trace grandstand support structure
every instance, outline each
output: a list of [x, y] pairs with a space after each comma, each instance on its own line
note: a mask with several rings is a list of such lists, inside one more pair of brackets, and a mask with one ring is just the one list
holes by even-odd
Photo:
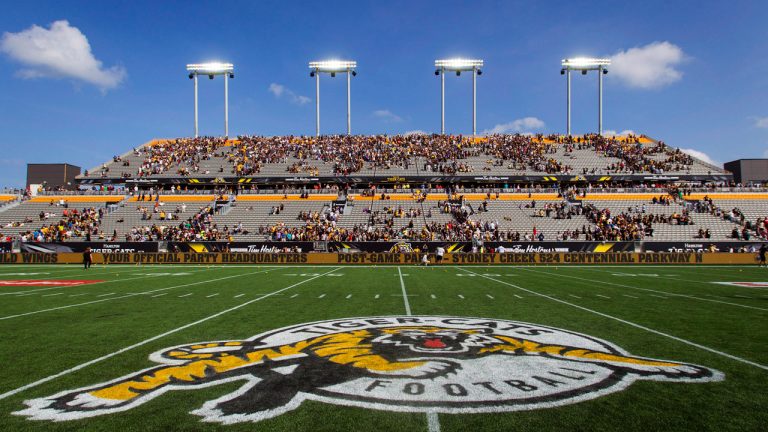
[[571, 137], [571, 76], [570, 69], [566, 70], [567, 78], [566, 77], [567, 83], [567, 95], [566, 99], [567, 103], [567, 130], [566, 135]]
[[316, 136], [320, 137], [320, 84], [319, 80], [320, 74], [315, 74], [316, 88]]
[[228, 130], [228, 75], [224, 75], [224, 123], [225, 137], [229, 137]]
[[484, 61], [480, 59], [467, 59], [456, 58], [450, 59], [435, 60], [436, 75], [441, 75], [441, 134], [445, 134], [445, 71], [454, 71], [459, 77], [462, 71], [471, 71], [473, 75], [472, 80], [472, 135], [476, 136], [476, 84], [477, 76], [483, 74], [480, 68], [484, 66]]
[[476, 134], [476, 91], [477, 71], [477, 67], [473, 68], [472, 89], [472, 133], [474, 137]]
[[309, 62], [310, 76], [315, 78], [316, 88], [316, 136], [320, 137], [320, 81], [319, 77], [321, 73], [329, 73], [331, 77], [335, 77], [337, 73], [346, 73], [347, 77], [347, 135], [351, 135], [351, 77], [356, 76], [356, 61], [332, 60], [314, 61]]
[[598, 72], [598, 126], [597, 133], [602, 136], [603, 128], [602, 124], [603, 110], [602, 100], [603, 98], [603, 82], [602, 75], [609, 73], [607, 68], [611, 63], [611, 59], [589, 58], [584, 58], [580, 57], [576, 58], [563, 59], [561, 62], [561, 75], [566, 75], [567, 85], [567, 94], [566, 98], [567, 112], [567, 135], [571, 136], [571, 76], [570, 72], [573, 70], [581, 71], [584, 76], [589, 71], [594, 70]]
[[194, 74], [194, 136], [196, 139], [199, 135], [198, 122], [198, 78], [197, 74]]
[[441, 76], [441, 134], [445, 135], [445, 76], [444, 69], [442, 69], [440, 74]]
[[228, 80], [234, 78], [234, 66], [230, 63], [221, 63], [215, 62], [213, 63], [188, 64], [186, 68], [189, 73], [189, 78], [194, 81], [194, 126], [195, 138], [199, 137], [198, 116], [198, 74], [207, 75], [211, 80], [217, 75], [224, 76], [224, 136], [228, 138]]

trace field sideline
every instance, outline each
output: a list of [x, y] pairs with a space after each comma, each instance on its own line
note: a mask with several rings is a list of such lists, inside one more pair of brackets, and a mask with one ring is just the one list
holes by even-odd
[[[0, 349], [0, 424], [13, 431], [216, 430], [397, 430], [420, 431], [510, 430], [763, 430], [768, 421], [768, 270], [750, 266], [589, 266], [567, 267], [485, 266], [280, 266], [112, 265], [83, 270], [78, 266], [5, 265], [0, 272], [0, 330], [4, 336]], [[173, 376], [168, 392], [147, 389], [157, 380], [143, 379], [109, 394], [138, 394], [136, 400], [100, 414], [91, 388], [159, 365], [157, 353], [173, 347], [211, 341], [231, 341], [231, 347], [270, 331], [250, 349], [268, 348], [271, 340], [291, 340], [292, 346], [264, 354], [267, 361], [228, 368], [210, 363], [190, 379]], [[407, 351], [396, 365], [338, 350], [338, 344], [312, 354], [332, 352], [345, 360], [309, 363], [304, 342], [332, 335], [330, 328], [351, 333], [368, 329], [400, 354], [413, 332], [429, 333], [419, 356]], [[480, 359], [456, 352], [438, 351], [466, 336], [463, 348], [504, 331], [533, 342]], [[66, 414], [40, 408], [46, 397], [87, 387], [88, 393], [66, 406]], [[270, 400], [242, 387], [247, 381], [257, 389], [274, 381], [277, 391]], [[598, 355], [544, 348], [566, 342], [586, 344], [569, 346], [603, 352]], [[188, 364], [191, 354], [179, 347], [168, 365]], [[214, 359], [226, 350], [222, 345], [194, 348]], [[529, 392], [547, 391], [534, 401], [502, 402]], [[227, 395], [246, 401], [214, 410], [210, 401], [227, 401]], [[97, 282], [70, 286], [52, 286], [52, 281], [89, 280]], [[496, 364], [521, 365], [513, 380], [509, 365], [494, 369]], [[385, 402], [390, 392], [402, 392], [401, 400]], [[662, 366], [645, 365], [651, 358], [666, 361]], [[691, 375], [695, 365], [711, 375]], [[359, 384], [359, 397], [344, 393]], [[456, 358], [457, 370], [452, 368], [444, 359]], [[625, 356], [630, 360], [613, 360], [607, 356]], [[12, 285], [29, 279], [34, 285]], [[740, 286], [717, 282], [749, 282]], [[606, 380], [591, 382], [604, 372]]]

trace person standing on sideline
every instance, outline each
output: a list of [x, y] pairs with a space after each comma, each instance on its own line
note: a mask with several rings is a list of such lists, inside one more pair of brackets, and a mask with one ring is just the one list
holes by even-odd
[[86, 247], [85, 251], [83, 253], [83, 260], [84, 270], [86, 270], [90, 268], [92, 263], [91, 248], [90, 247]]
[[768, 248], [765, 243], [763, 243], [760, 248], [758, 252], [759, 263], [759, 267], [763, 267], [766, 266], [766, 252], [768, 252]]
[[442, 263], [445, 252], [445, 250], [442, 245], [441, 245], [436, 248], [436, 264], [440, 264]]

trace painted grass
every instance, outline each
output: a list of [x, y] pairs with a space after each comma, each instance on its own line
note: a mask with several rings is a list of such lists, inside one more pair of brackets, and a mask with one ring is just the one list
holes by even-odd
[[[81, 420], [61, 422], [33, 421], [9, 414], [25, 407], [22, 401], [113, 379], [152, 366], [148, 354], [173, 345], [212, 340], [242, 339], [282, 326], [327, 319], [364, 316], [405, 315], [405, 305], [397, 267], [285, 267], [217, 267], [195, 266], [95, 267], [87, 273], [74, 267], [50, 266], [0, 267], [0, 279], [103, 279], [109, 283], [35, 291], [36, 287], [0, 287], [0, 318], [61, 307], [70, 307], [0, 320], [0, 393], [4, 393], [306, 280], [299, 285], [212, 319], [142, 345], [108, 359], [0, 400], [0, 426], [8, 431], [149, 431], [207, 431], [386, 430], [427, 431], [427, 415], [352, 408], [307, 401], [300, 408], [270, 420], [226, 426], [200, 422], [200, 417], [188, 413], [205, 402], [236, 390], [238, 382], [191, 391], [173, 391], [129, 411]], [[762, 365], [768, 365], [768, 290], [711, 284], [715, 281], [768, 281], [768, 270], [743, 267], [476, 267], [400, 268], [412, 314], [450, 315], [518, 320], [580, 332], [613, 342], [635, 355], [700, 364], [726, 373], [725, 381], [713, 383], [636, 382], [624, 391], [565, 407], [496, 414], [439, 414], [441, 431], [510, 430], [633, 430], [642, 431], [763, 430], [768, 421], [767, 370], [698, 348], [571, 306], [577, 305]], [[2, 275], [28, 272], [38, 275]]]

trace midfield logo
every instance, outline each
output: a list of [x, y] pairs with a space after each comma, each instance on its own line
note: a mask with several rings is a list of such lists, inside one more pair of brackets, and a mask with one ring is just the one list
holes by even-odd
[[702, 382], [723, 380], [723, 373], [697, 365], [633, 356], [611, 343], [589, 336], [555, 328], [521, 322], [491, 319], [435, 316], [398, 316], [342, 319], [302, 324], [265, 333], [246, 340], [208, 342], [174, 347], [151, 354], [150, 359], [160, 365], [101, 384], [26, 401], [28, 408], [14, 413], [38, 420], [71, 420], [124, 411], [145, 403], [171, 390], [192, 390], [230, 382], [243, 382], [238, 390], [206, 403], [192, 413], [203, 417], [204, 421], [228, 424], [267, 419], [295, 409], [306, 399], [341, 405], [405, 412], [475, 413], [526, 410], [559, 406], [595, 398], [625, 389], [636, 380]]

